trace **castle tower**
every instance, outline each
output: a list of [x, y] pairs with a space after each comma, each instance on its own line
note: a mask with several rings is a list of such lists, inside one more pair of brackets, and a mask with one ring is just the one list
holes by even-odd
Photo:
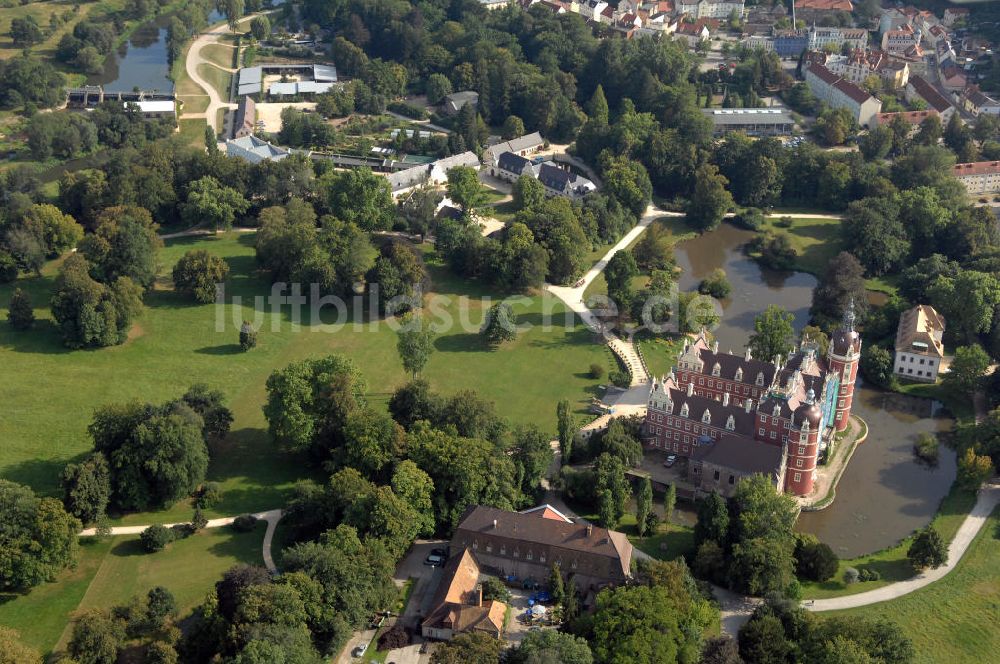
[[822, 414], [815, 400], [815, 393], [810, 389], [806, 400], [792, 414], [791, 425], [788, 431], [788, 441], [786, 447], [785, 492], [800, 496], [808, 495], [812, 492], [819, 453], [820, 429]]
[[839, 375], [840, 380], [833, 425], [838, 432], [845, 430], [847, 427], [852, 405], [855, 384], [861, 349], [861, 337], [854, 328], [855, 320], [854, 304], [852, 299], [845, 314], [843, 324], [834, 334], [830, 344], [827, 358], [830, 371]]

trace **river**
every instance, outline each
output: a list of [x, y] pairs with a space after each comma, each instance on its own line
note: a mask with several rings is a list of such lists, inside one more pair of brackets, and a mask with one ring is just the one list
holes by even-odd
[[[858, 449], [841, 479], [834, 504], [822, 511], [802, 514], [796, 527], [803, 532], [812, 532], [844, 558], [858, 556], [890, 546], [929, 522], [956, 475], [955, 454], [942, 445], [939, 464], [931, 469], [916, 461], [911, 448], [919, 433], [948, 431], [952, 421], [940, 414], [936, 402], [877, 390], [858, 384], [853, 411], [869, 424], [869, 437]], [[684, 271], [679, 284], [682, 290], [693, 290], [709, 272], [722, 266], [732, 285], [732, 295], [721, 302], [723, 315], [719, 326], [714, 332], [722, 348], [741, 354], [753, 326], [754, 317], [770, 304], [778, 304], [793, 314], [797, 331], [806, 324], [816, 277], [803, 273], [766, 270], [743, 253], [742, 247], [754, 234], [725, 223], [719, 229], [676, 245], [676, 260]]]

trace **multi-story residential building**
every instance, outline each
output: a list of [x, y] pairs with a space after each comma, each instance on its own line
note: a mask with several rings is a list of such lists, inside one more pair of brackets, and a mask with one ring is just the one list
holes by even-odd
[[977, 85], [970, 85], [963, 93], [960, 99], [963, 108], [977, 118], [981, 114], [1000, 115], [1000, 102], [988, 96], [982, 92]]
[[745, 47], [751, 50], [756, 50], [770, 52], [775, 50], [775, 46], [774, 37], [770, 35], [759, 35], [753, 34], [745, 37], [742, 42]]
[[916, 99], [922, 99], [928, 106], [939, 114], [942, 124], [947, 125], [955, 111], [954, 107], [940, 91], [921, 76], [911, 75], [905, 89], [905, 98], [909, 101]]
[[580, 4], [580, 14], [585, 18], [597, 22], [601, 22], [601, 13], [610, 6], [605, 0], [583, 0]]
[[921, 31], [907, 24], [896, 29], [887, 31], [882, 34], [881, 46], [882, 50], [894, 56], [901, 57], [922, 57], [922, 50], [920, 46]]
[[512, 183], [523, 175], [527, 175], [531, 177], [537, 177], [538, 173], [538, 165], [521, 155], [510, 152], [506, 152], [499, 155], [495, 165], [490, 165], [490, 175]]
[[959, 8], [949, 7], [944, 10], [942, 22], [945, 26], [950, 27], [954, 26], [958, 22], [966, 21], [970, 11], [968, 8]]
[[539, 165], [537, 177], [545, 188], [547, 194], [551, 196], [563, 196], [573, 200], [577, 200], [597, 190], [596, 185], [589, 179], [562, 168], [551, 162], [546, 162]]
[[724, 109], [718, 108], [702, 109], [702, 113], [708, 117], [713, 122], [713, 134], [718, 137], [733, 132], [742, 132], [750, 136], [786, 136], [791, 134], [794, 128], [795, 122], [788, 109], [773, 107], [769, 108], [732, 108]]
[[501, 154], [509, 152], [522, 157], [535, 153], [543, 147], [545, 143], [539, 132], [532, 132], [532, 133], [492, 145], [486, 148], [484, 155], [487, 166], [495, 166]]
[[744, 10], [744, 0], [678, 0], [676, 4], [676, 11], [681, 14], [686, 14], [694, 18], [704, 18], [727, 19], [735, 12], [738, 16], [742, 17]]
[[890, 59], [884, 52], [877, 50], [868, 50], [854, 49], [847, 55], [828, 55], [822, 63], [833, 73], [858, 85], [863, 85], [869, 76], [876, 76], [885, 81], [894, 88], [901, 88], [908, 82], [909, 74], [909, 68], [907, 63]]
[[452, 556], [462, 551], [470, 551], [482, 567], [507, 578], [544, 580], [548, 578], [553, 563], [558, 563], [564, 573], [572, 574], [582, 590], [625, 583], [631, 576], [631, 563], [633, 548], [624, 534], [589, 524], [576, 523], [551, 506], [544, 505], [521, 513], [481, 506], [470, 507], [456, 528], [450, 544]]
[[994, 193], [1000, 191], [1000, 161], [977, 162], [956, 164], [953, 168], [953, 174], [966, 188], [970, 194]]
[[798, 58], [802, 53], [808, 49], [809, 37], [804, 31], [792, 30], [785, 31], [775, 31], [773, 39], [773, 50], [780, 58]]
[[875, 117], [881, 110], [881, 102], [857, 85], [833, 73], [822, 64], [814, 64], [807, 69], [805, 77], [810, 89], [817, 98], [835, 108], [846, 108], [858, 124], [865, 127], [873, 126]]
[[652, 383], [643, 430], [647, 445], [693, 459], [688, 469], [696, 486], [703, 492], [719, 488], [733, 487], [743, 475], [764, 471], [781, 491], [797, 495], [808, 495], [813, 489], [816, 465], [834, 433], [847, 429], [861, 347], [860, 335], [854, 330], [853, 305], [849, 310], [841, 327], [833, 335], [826, 358], [819, 357], [817, 345], [807, 340], [788, 358], [777, 357], [774, 362], [754, 359], [748, 350], [744, 356], [723, 353], [702, 334], [692, 343], [686, 343], [671, 374]]
[[809, 50], [821, 50], [829, 44], [839, 49], [846, 43], [853, 49], [866, 49], [868, 44], [868, 31], [862, 28], [818, 27], [814, 25], [808, 30], [809, 44]]
[[707, 19], [699, 19], [692, 23], [682, 20], [677, 21], [674, 31], [675, 39], [682, 40], [686, 42], [689, 48], [693, 49], [700, 43], [710, 39], [710, 31], [707, 23]]
[[943, 335], [945, 328], [944, 318], [931, 306], [922, 304], [909, 309], [900, 316], [895, 344], [894, 374], [907, 379], [924, 382], [936, 382], [942, 360], [944, 356]]

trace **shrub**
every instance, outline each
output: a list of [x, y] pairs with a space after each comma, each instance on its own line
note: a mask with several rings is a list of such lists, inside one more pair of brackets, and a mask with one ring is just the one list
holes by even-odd
[[248, 321], [244, 321], [241, 327], [239, 337], [239, 342], [241, 349], [245, 352], [253, 348], [257, 345], [257, 332]]
[[483, 601], [492, 600], [498, 600], [504, 602], [509, 602], [511, 598], [511, 593], [501, 580], [496, 577], [488, 577], [481, 583]]
[[8, 320], [12, 328], [16, 330], [22, 331], [30, 329], [35, 322], [35, 318], [32, 305], [29, 297], [27, 293], [19, 288], [15, 288], [10, 301], [8, 313]]
[[856, 583], [859, 579], [860, 574], [858, 570], [852, 567], [849, 567], [845, 569], [843, 576], [844, 582], [849, 585]]
[[387, 104], [387, 109], [400, 115], [410, 118], [420, 120], [426, 119], [427, 115], [423, 108], [402, 101], [398, 101]]
[[183, 523], [171, 526], [170, 530], [173, 533], [174, 539], [185, 539], [196, 532], [191, 523]]
[[196, 508], [191, 522], [191, 526], [195, 532], [204, 529], [208, 524], [208, 520], [205, 516], [200, 508]]
[[223, 495], [219, 484], [215, 482], [207, 482], [200, 487], [196, 494], [194, 505], [202, 509], [208, 509], [218, 504], [221, 500]]
[[589, 369], [590, 377], [596, 380], [600, 380], [605, 374], [605, 369], [600, 365], [595, 363], [590, 365]]
[[170, 542], [174, 540], [175, 536], [173, 531], [162, 525], [156, 525], [148, 526], [140, 535], [140, 541], [144, 549], [150, 553], [157, 552], [165, 548]]
[[881, 576], [878, 571], [870, 568], [861, 568], [859, 571], [859, 581], [863, 582], [880, 580]]
[[609, 380], [616, 386], [622, 388], [629, 388], [631, 381], [631, 377], [628, 371], [617, 370], [609, 373], [608, 376]]
[[753, 231], [758, 231], [763, 227], [765, 220], [763, 212], [757, 208], [748, 208], [734, 216], [732, 220], [735, 225], [742, 228]]
[[706, 277], [699, 285], [698, 289], [699, 293], [712, 296], [719, 299], [726, 298], [731, 292], [732, 288], [730, 283], [724, 270], [719, 267]]
[[928, 463], [937, 463], [939, 455], [939, 443], [937, 439], [934, 435], [927, 433], [921, 433], [913, 447], [914, 453], [921, 460]]
[[793, 219], [788, 216], [783, 216], [774, 222], [774, 226], [781, 228], [790, 228], [793, 224]]
[[257, 518], [250, 514], [244, 514], [236, 517], [232, 524], [232, 528], [238, 532], [251, 532], [256, 526]]

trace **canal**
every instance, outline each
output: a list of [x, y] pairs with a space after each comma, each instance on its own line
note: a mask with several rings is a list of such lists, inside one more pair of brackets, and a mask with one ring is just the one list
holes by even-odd
[[[929, 522], [952, 483], [956, 473], [955, 454], [942, 445], [939, 463], [933, 468], [917, 462], [911, 450], [920, 432], [941, 433], [951, 428], [951, 420], [940, 413], [937, 404], [929, 400], [889, 393], [859, 384], [852, 411], [869, 424], [869, 438], [859, 446], [840, 481], [835, 503], [823, 511], [802, 514], [796, 527], [801, 531], [814, 533], [843, 557], [853, 557], [887, 548]], [[754, 233], [726, 224], [711, 232], [676, 245], [676, 261], [684, 271], [679, 283], [681, 290], [693, 290], [714, 268], [724, 268], [732, 285], [732, 295], [721, 302], [723, 313], [719, 327], [714, 332], [722, 348], [741, 354], [753, 329], [754, 317], [770, 304], [778, 304], [793, 314], [797, 331], [807, 324], [815, 278], [810, 274], [767, 270], [745, 255], [742, 248]]]

